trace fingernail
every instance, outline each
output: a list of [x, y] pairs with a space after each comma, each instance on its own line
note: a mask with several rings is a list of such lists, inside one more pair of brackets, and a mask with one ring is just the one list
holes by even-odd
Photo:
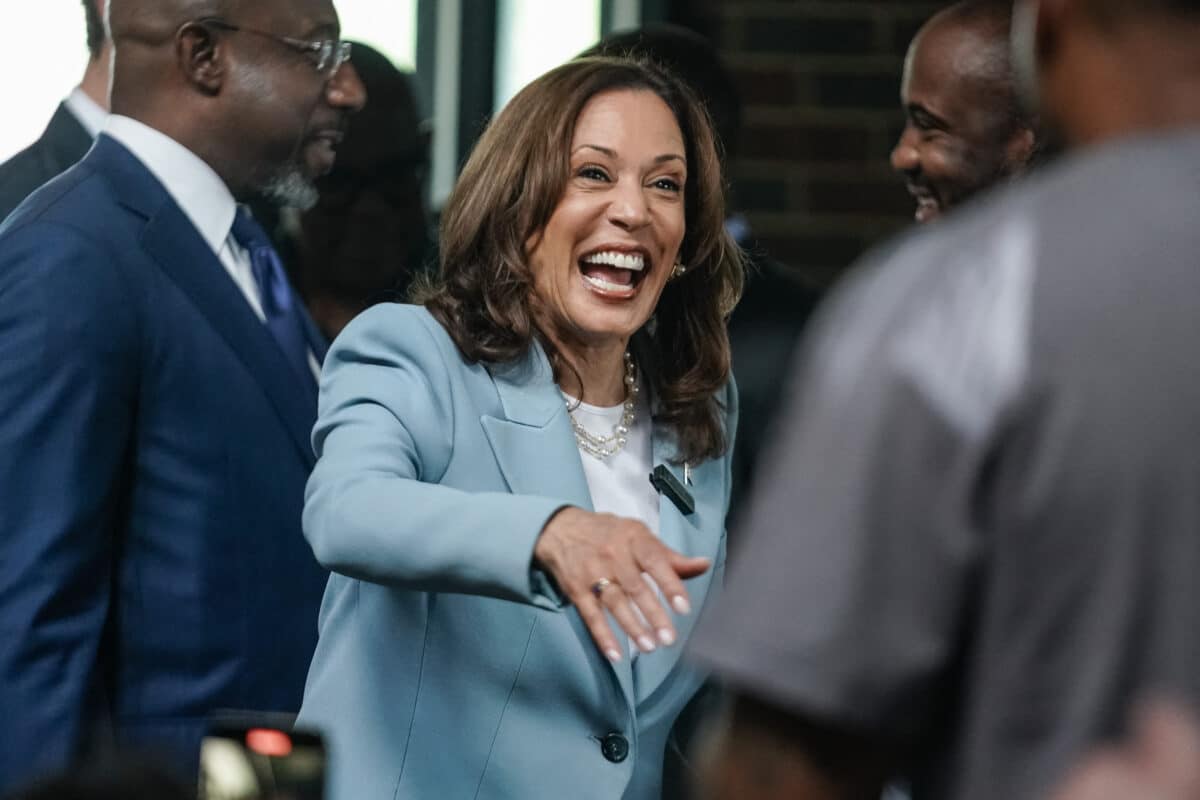
[[644, 635], [639, 637], [637, 641], [640, 648], [643, 652], [648, 653], [652, 652], [657, 648], [653, 641], [649, 636]]
[[618, 650], [614, 649], [609, 649], [605, 651], [605, 654], [610, 661], [614, 663], [620, 662], [622, 658], [621, 654]]
[[658, 637], [661, 643], [665, 646], [671, 646], [675, 641], [675, 637], [673, 632], [667, 628], [660, 628], [658, 631]]
[[672, 605], [676, 612], [683, 615], [690, 614], [691, 608], [687, 599], [681, 595], [673, 596]]

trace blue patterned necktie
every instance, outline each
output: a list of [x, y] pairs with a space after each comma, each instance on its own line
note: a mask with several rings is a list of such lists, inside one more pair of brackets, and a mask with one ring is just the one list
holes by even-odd
[[264, 230], [244, 207], [238, 206], [231, 234], [250, 256], [252, 273], [258, 288], [267, 327], [299, 378], [307, 385], [314, 385], [315, 381], [308, 359], [309, 347], [296, 297], [290, 287], [280, 259]]

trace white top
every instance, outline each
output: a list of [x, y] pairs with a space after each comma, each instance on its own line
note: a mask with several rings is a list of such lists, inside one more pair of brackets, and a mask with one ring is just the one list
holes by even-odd
[[81, 87], [77, 87], [63, 100], [64, 104], [89, 135], [94, 139], [103, 128], [109, 113], [84, 92]]
[[[249, 253], [235, 240], [231, 230], [237, 208], [236, 202], [225, 183], [209, 165], [187, 148], [159, 131], [131, 118], [112, 113], [107, 118], [102, 131], [126, 147], [160, 182], [216, 255], [258, 318], [265, 322], [258, 285], [254, 278]], [[319, 380], [320, 367], [310, 350], [308, 363]]]
[[[639, 393], [635, 408], [635, 419], [628, 433], [626, 446], [614, 455], [602, 459], [580, 450], [583, 467], [595, 511], [639, 520], [657, 535], [659, 524], [659, 501], [657, 492], [648, 480], [652, 467], [652, 424], [644, 393]], [[610, 436], [622, 417], [623, 405], [601, 407], [579, 402], [565, 394], [571, 414], [580, 425], [595, 436]]]

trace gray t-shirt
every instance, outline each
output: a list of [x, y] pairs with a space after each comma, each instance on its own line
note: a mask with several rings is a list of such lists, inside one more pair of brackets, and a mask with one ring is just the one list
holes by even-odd
[[1079, 156], [960, 215], [910, 237], [860, 271], [823, 312], [808, 340], [744, 529], [733, 534], [728, 595], [694, 642], [693, 654], [744, 691], [803, 715], [890, 739], [903, 749], [914, 798], [1031, 799], [1043, 795], [1092, 745], [1119, 732], [1133, 701], [1150, 689], [1200, 701], [1200, 131], [1114, 145]]

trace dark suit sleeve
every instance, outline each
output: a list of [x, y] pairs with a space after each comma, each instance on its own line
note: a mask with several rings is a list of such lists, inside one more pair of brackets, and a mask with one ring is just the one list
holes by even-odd
[[105, 249], [68, 228], [37, 224], [19, 226], [0, 237], [0, 501], [0, 702], [6, 734], [0, 737], [0, 784], [11, 784], [61, 764], [75, 754], [103, 716], [102, 637], [111, 609], [112, 569], [121, 544], [116, 536], [118, 516], [127, 513], [128, 453], [136, 391], [135, 296], [122, 287], [117, 262]]

